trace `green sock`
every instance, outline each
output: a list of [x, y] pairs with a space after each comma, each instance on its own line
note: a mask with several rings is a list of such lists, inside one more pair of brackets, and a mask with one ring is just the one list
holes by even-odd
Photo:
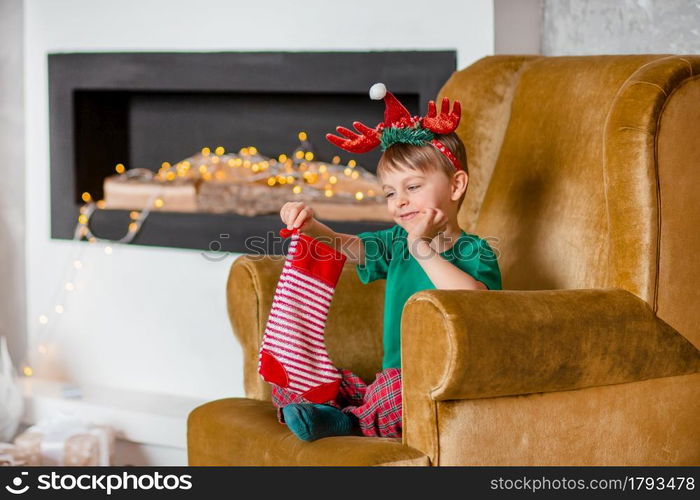
[[312, 441], [322, 438], [332, 436], [343, 436], [353, 434], [353, 427], [351, 418], [346, 414], [334, 407], [328, 405], [316, 404], [290, 404], [282, 408], [285, 423], [294, 434], [300, 439], [306, 441]]

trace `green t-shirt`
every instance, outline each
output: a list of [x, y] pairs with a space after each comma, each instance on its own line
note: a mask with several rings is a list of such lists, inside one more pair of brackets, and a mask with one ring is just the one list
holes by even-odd
[[[386, 279], [383, 337], [384, 354], [383, 359], [383, 369], [401, 367], [400, 351], [400, 330], [403, 307], [410, 296], [419, 291], [436, 288], [419, 263], [409, 252], [406, 237], [408, 232], [398, 224], [391, 228], [374, 232], [364, 232], [357, 235], [363, 243], [365, 252], [365, 262], [363, 266], [356, 265], [356, 270], [361, 281], [366, 284], [378, 279]], [[501, 290], [501, 276], [495, 253], [487, 242], [475, 235], [463, 232], [455, 244], [439, 255], [487, 286], [491, 290]]]

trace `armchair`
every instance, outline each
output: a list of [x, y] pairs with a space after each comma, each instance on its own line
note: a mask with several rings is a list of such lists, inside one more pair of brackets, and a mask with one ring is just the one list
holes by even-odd
[[[402, 315], [402, 349], [404, 420], [404, 438], [332, 437], [306, 444], [277, 422], [268, 387], [257, 374], [257, 354], [283, 260], [279, 257], [240, 256], [231, 266], [227, 287], [228, 312], [235, 335], [243, 347], [246, 398], [230, 398], [209, 402], [193, 410], [188, 419], [189, 465], [700, 465], [700, 273], [700, 233], [695, 225], [700, 209], [700, 148], [696, 140], [700, 129], [700, 56], [633, 55], [565, 57], [489, 56], [452, 75], [439, 94], [462, 101], [463, 118], [458, 131], [469, 154], [470, 188], [459, 215], [461, 228], [488, 239], [499, 257], [504, 291], [421, 291], [410, 298]], [[346, 265], [336, 290], [326, 329], [327, 350], [337, 366], [347, 367], [369, 382], [380, 368], [384, 282], [361, 285], [352, 266]]]

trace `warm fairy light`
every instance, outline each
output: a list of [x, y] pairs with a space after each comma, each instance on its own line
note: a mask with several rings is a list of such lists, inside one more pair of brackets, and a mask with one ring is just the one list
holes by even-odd
[[75, 260], [73, 263], [74, 268], [77, 269], [81, 269], [82, 267], [82, 262], [79, 260]]
[[104, 248], [104, 252], [109, 255], [113, 254], [112, 253], [112, 247], [108, 246], [107, 246]]
[[241, 166], [243, 164], [243, 160], [240, 158], [235, 158], [234, 161], [234, 165], [237, 166]]
[[61, 314], [65, 311], [64, 310], [63, 306], [59, 304], [55, 306], [55, 312], [59, 314]]
[[307, 133], [302, 131], [303, 132], [299, 132], [298, 137], [300, 141], [304, 141], [307, 140]]
[[200, 165], [198, 169], [201, 174], [206, 173], [207, 171], [207, 166], [203, 164], [201, 165]]
[[207, 172], [203, 174], [202, 177], [203, 180], [207, 181], [211, 180], [212, 174], [208, 172]]
[[356, 166], [356, 162], [355, 160], [351, 160], [349, 161], [348, 161], [347, 165], [352, 168]]
[[68, 291], [74, 291], [75, 287], [73, 283], [71, 282], [67, 282], [65, 285], [65, 289]]
[[295, 154], [295, 158], [300, 159], [304, 158], [304, 152], [302, 151], [297, 151]]
[[47, 324], [48, 322], [48, 317], [45, 315], [40, 315], [39, 318], [39, 322], [42, 324]]
[[202, 148], [201, 152], [203, 156], [209, 156], [210, 152], [211, 152], [210, 148], [206, 147], [205, 147], [203, 148]]
[[154, 205], [156, 208], [160, 208], [164, 206], [164, 200], [161, 198], [156, 198], [154, 202]]
[[326, 189], [324, 192], [325, 196], [328, 197], [332, 197], [333, 195], [333, 191], [330, 189]]
[[321, 164], [319, 167], [319, 172], [321, 173], [325, 173], [327, 170], [327, 166], [325, 164]]
[[135, 220], [139, 218], [140, 214], [138, 211], [131, 211], [130, 214], [130, 218], [133, 220]]
[[171, 166], [171, 164], [169, 162], [165, 161], [161, 163], [161, 168], [166, 169], [170, 168]]
[[38, 347], [38, 352], [42, 354], [46, 354], [47, 353], [47, 349], [45, 345], [44, 344], [40, 344]]
[[33, 375], [33, 371], [31, 367], [29, 366], [24, 366], [23, 368], [23, 372], [25, 376], [29, 376], [28, 377]]
[[83, 201], [86, 202], [86, 203], [91, 201], [91, 195], [87, 192], [82, 193], [82, 197], [81, 195]]
[[260, 169], [260, 165], [258, 163], [254, 163], [251, 168], [252, 171], [254, 172], [258, 172]]
[[83, 214], [81, 214], [78, 218], [79, 223], [82, 224], [87, 224], [88, 220], [87, 216]]
[[219, 156], [223, 155], [225, 153], [225, 149], [221, 146], [220, 146], [215, 149], [215, 154]]
[[120, 163], [115, 166], [116, 173], [123, 174], [125, 171], [125, 166], [122, 164]]
[[337, 178], [336, 176], [332, 176], [329, 178], [329, 182], [332, 184], [336, 184], [337, 182]]
[[229, 159], [227, 163], [228, 165], [228, 166], [232, 167], [236, 164], [234, 159]]
[[349, 176], [352, 174], [352, 169], [348, 167], [344, 169], [344, 175]]
[[105, 200], [98, 200], [96, 204], [98, 208], [103, 209], [105, 208], [106, 204]]
[[308, 161], [309, 161], [313, 160], [314, 156], [313, 152], [309, 152], [311, 151], [305, 153], [304, 158]]
[[332, 160], [332, 163], [336, 165], [340, 163], [341, 160], [339, 156], [334, 156]]
[[352, 178], [354, 179], [358, 179], [360, 174], [358, 173], [360, 172], [354, 171], [353, 171], [351, 175]]
[[248, 149], [248, 151], [250, 155], [254, 155], [257, 154], [257, 150], [254, 146], [250, 146]]
[[282, 185], [286, 184], [287, 180], [286, 181], [286, 177], [280, 175], [278, 176], [277, 177], [277, 182]]
[[133, 222], [128, 225], [128, 229], [130, 232], [134, 232], [137, 230], [138, 226], [139, 225], [135, 222]]
[[302, 189], [302, 187], [298, 185], [295, 185], [293, 189], [293, 193], [297, 194], [301, 193]]
[[176, 176], [175, 172], [169, 171], [166, 175], [166, 180], [170, 181], [174, 180]]
[[269, 177], [267, 180], [267, 184], [270, 186], [274, 186], [276, 182], [276, 181], [275, 177]]
[[218, 156], [214, 156], [212, 159], [212, 163], [217, 164], [220, 162], [220, 158]]
[[290, 184], [294, 182], [295, 180], [296, 179], [292, 176], [290, 175], [286, 177], [287, 183], [291, 183]]
[[287, 161], [287, 156], [285, 154], [281, 154], [280, 156], [279, 154], [278, 161], [281, 163], [283, 163]]
[[363, 193], [361, 192], [356, 192], [355, 195], [355, 197], [358, 201], [363, 199], [364, 197]]

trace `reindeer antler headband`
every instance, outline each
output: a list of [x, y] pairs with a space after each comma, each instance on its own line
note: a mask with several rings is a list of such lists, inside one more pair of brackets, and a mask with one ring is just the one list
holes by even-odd
[[357, 121], [352, 124], [359, 134], [341, 126], [336, 127], [336, 131], [345, 138], [328, 133], [326, 137], [330, 142], [347, 151], [354, 153], [366, 153], [381, 145], [382, 152], [394, 143], [403, 143], [421, 146], [428, 144], [432, 145], [446, 157], [454, 166], [458, 170], [462, 170], [460, 163], [452, 151], [441, 142], [434, 138], [434, 134], [448, 134], [456, 129], [461, 117], [461, 107], [459, 101], [454, 101], [451, 113], [449, 98], [443, 98], [439, 116], [434, 101], [429, 101], [428, 112], [424, 117], [412, 116], [391, 92], [387, 91], [385, 85], [381, 83], [375, 83], [370, 89], [370, 98], [374, 100], [384, 99], [385, 105], [384, 122], [378, 124], [375, 128], [371, 128]]

